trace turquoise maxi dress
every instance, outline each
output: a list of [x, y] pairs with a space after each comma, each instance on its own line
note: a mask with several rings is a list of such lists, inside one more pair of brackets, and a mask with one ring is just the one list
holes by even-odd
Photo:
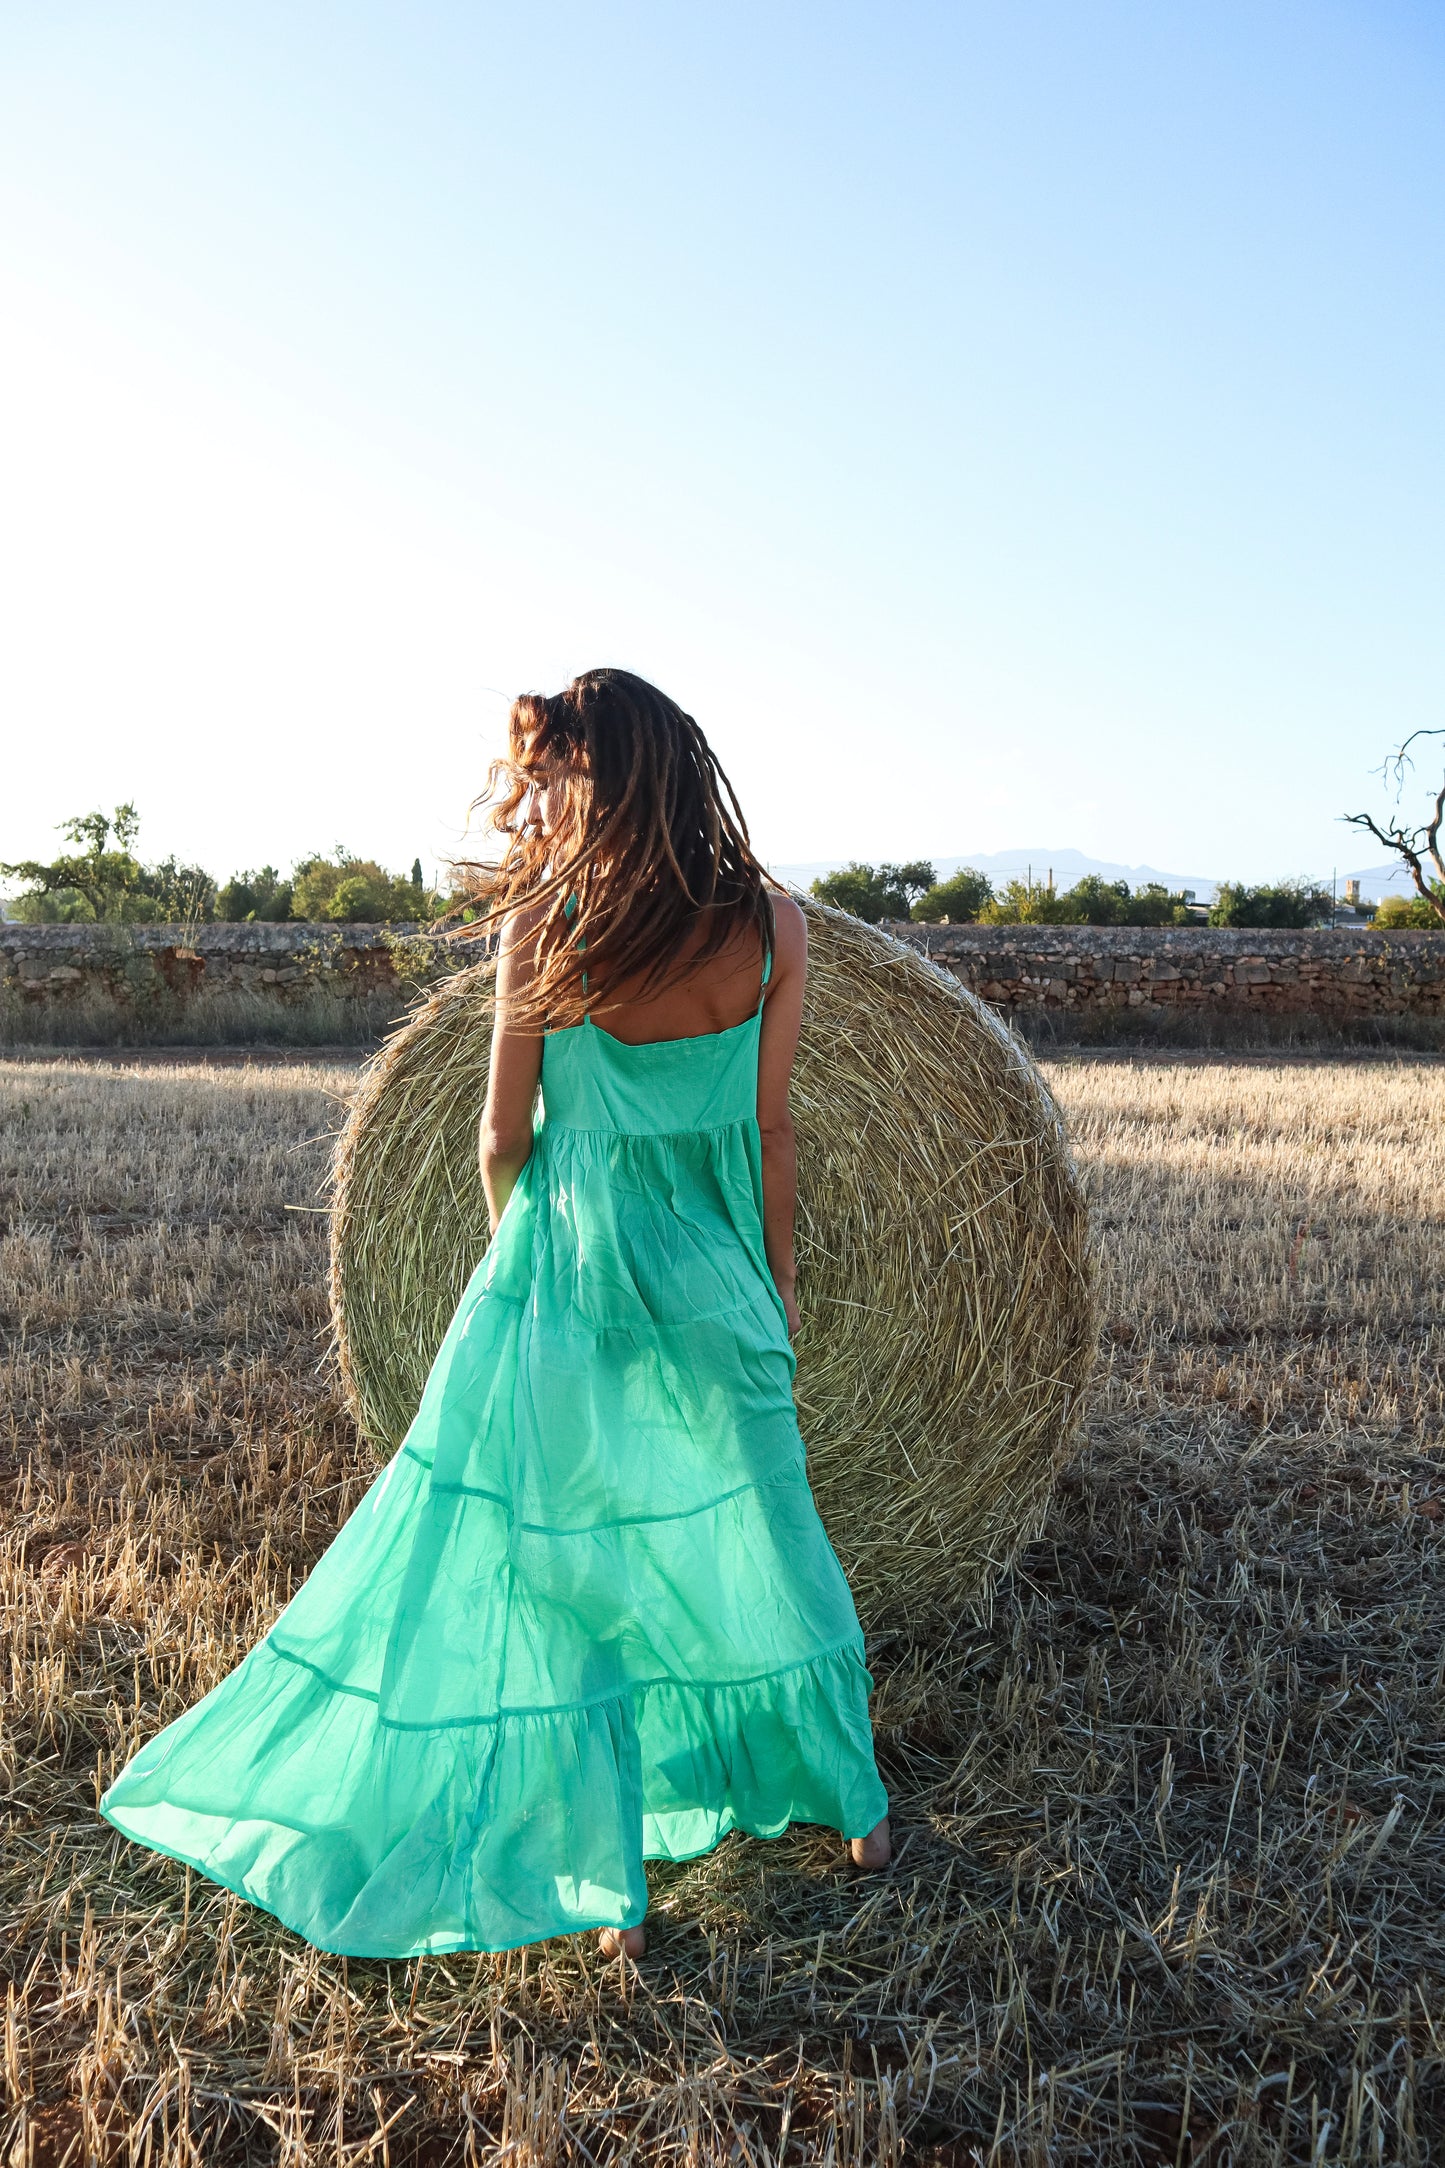
[[629, 1046], [589, 1020], [546, 1036], [533, 1151], [449, 1326], [407, 1437], [264, 1638], [222, 1682], [141, 1748], [102, 1796], [101, 1813], [129, 1838], [191, 1864], [329, 1951], [378, 1958], [512, 1946], [586, 1928], [638, 1924], [647, 1907], [644, 1859], [696, 1856], [734, 1827], [767, 1838], [797, 1819], [861, 1836], [888, 1811], [872, 1750], [862, 1638], [852, 1598], [811, 1496], [791, 1391], [795, 1360], [764, 1250], [756, 1092], [762, 1003], [740, 1026], [703, 1036]]

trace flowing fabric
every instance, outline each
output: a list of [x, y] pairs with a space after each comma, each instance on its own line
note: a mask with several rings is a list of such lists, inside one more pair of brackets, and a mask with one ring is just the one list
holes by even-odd
[[534, 1148], [438, 1352], [408, 1436], [265, 1637], [221, 1683], [141, 1748], [104, 1794], [99, 1811], [130, 1838], [189, 1863], [331, 1952], [374, 1957], [508, 1947], [590, 1927], [636, 1925], [647, 1910], [644, 1859], [692, 1857], [735, 1828], [767, 1838], [798, 1819], [864, 1835], [888, 1810], [872, 1749], [862, 1637], [848, 1586], [812, 1501], [792, 1398], [794, 1356], [764, 1250], [756, 1099], [761, 1005], [741, 1026], [700, 1037], [627, 1046], [591, 1021], [546, 1036]]

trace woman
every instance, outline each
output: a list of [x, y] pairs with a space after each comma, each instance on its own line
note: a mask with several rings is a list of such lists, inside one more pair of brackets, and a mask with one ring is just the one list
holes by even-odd
[[513, 705], [508, 757], [492, 771], [493, 823], [509, 839], [484, 925], [500, 929], [496, 1021], [479, 1153], [494, 1239], [461, 1298], [405, 1441], [267, 1635], [219, 1686], [138, 1752], [100, 1802], [114, 1826], [269, 1909], [322, 1949], [370, 1957], [505, 1947], [595, 1927], [608, 1955], [643, 1953], [647, 1857], [689, 1858], [735, 1828], [770, 1837], [797, 1819], [838, 1828], [864, 1867], [888, 1861], [887, 1801], [873, 1761], [861, 1633], [851, 1598], [812, 1501], [792, 1399], [794, 1140], [786, 1103], [807, 968], [803, 914], [767, 887], [731, 790], [695, 722], [643, 679], [604, 669]]

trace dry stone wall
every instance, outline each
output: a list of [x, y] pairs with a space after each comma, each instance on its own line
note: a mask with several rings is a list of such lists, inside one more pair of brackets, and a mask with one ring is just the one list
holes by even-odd
[[203, 996], [250, 995], [294, 1005], [317, 993], [350, 1001], [403, 992], [479, 955], [475, 943], [423, 933], [414, 927], [242, 924], [180, 928], [173, 926], [24, 926], [0, 922], [0, 997], [14, 1007], [106, 999], [123, 1008], [182, 1005]]
[[[899, 925], [887, 929], [926, 954], [997, 1009], [1027, 1024], [1033, 1012], [1098, 1022], [1218, 1016], [1290, 1019], [1308, 1016], [1340, 1027], [1386, 1017], [1445, 1018], [1445, 934], [1344, 929], [1304, 933], [1202, 928], [1159, 929]], [[41, 1006], [104, 1002], [142, 1014], [149, 1008], [175, 1015], [207, 996], [246, 995], [293, 1006], [319, 994], [349, 1002], [405, 997], [417, 987], [479, 957], [477, 943], [402, 926], [214, 925], [196, 928], [23, 926], [0, 922], [0, 1002], [12, 1016]]]
[[1445, 1017], [1445, 932], [1375, 931], [1366, 927], [1298, 932], [1198, 927], [1154, 929], [1077, 927], [909, 926], [888, 929], [925, 952], [987, 1002], [1006, 1013], [1053, 1011], [1060, 1015], [1176, 1018], [1186, 1013], [1280, 1019], [1312, 1017], [1331, 1025], [1347, 1026], [1373, 1017]]

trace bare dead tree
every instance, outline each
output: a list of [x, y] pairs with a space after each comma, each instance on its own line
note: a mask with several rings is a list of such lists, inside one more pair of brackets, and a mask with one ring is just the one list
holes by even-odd
[[[1342, 817], [1348, 824], [1360, 826], [1400, 858], [1409, 869], [1415, 888], [1441, 922], [1445, 924], [1445, 861], [1441, 855], [1440, 834], [1445, 815], [1445, 780], [1441, 782], [1428, 823], [1409, 829], [1398, 818], [1384, 826], [1366, 812]], [[1409, 749], [1419, 738], [1445, 738], [1445, 728], [1421, 729], [1411, 733], [1378, 771], [1387, 784], [1393, 781], [1398, 809], [1408, 774], [1415, 767]], [[1427, 856], [1437, 878], [1427, 881], [1424, 863]]]

